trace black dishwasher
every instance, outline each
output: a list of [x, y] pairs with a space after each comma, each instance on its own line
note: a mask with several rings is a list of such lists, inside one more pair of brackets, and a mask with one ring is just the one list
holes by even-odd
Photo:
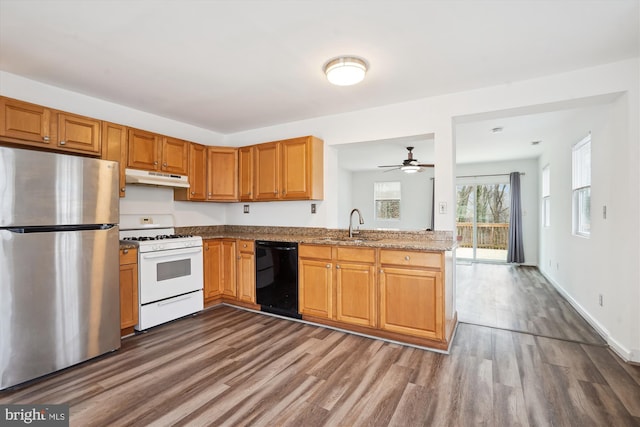
[[256, 253], [255, 265], [256, 269], [256, 301], [261, 307], [262, 311], [294, 318], [302, 318], [298, 311], [298, 244], [294, 242], [260, 241], [256, 241], [255, 249]]

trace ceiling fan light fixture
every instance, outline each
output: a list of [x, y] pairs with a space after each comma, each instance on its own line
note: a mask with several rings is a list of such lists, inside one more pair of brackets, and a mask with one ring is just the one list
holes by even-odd
[[363, 80], [368, 69], [368, 66], [365, 60], [357, 57], [351, 57], [344, 56], [331, 59], [324, 65], [323, 70], [329, 82], [335, 85], [342, 86], [347, 86], [357, 84]]
[[405, 165], [407, 166], [403, 166], [399, 169], [405, 173], [415, 173], [419, 171], [420, 169], [420, 167], [419, 166], [411, 165]]

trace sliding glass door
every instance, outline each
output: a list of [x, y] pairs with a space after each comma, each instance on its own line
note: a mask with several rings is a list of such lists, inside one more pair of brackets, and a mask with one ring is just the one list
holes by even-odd
[[505, 262], [507, 255], [510, 197], [509, 184], [503, 183], [493, 184], [473, 184], [457, 186], [457, 208], [456, 213], [458, 244], [458, 248], [456, 252], [457, 258], [464, 259]]

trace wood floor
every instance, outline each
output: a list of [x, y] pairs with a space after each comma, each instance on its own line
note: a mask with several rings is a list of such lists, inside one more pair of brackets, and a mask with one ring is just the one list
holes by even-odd
[[606, 345], [604, 341], [596, 332], [554, 288], [535, 267], [475, 263], [471, 264], [459, 263], [456, 270], [458, 320], [463, 322], [529, 333], [537, 335], [594, 344]]
[[219, 305], [201, 314], [152, 329], [148, 333], [125, 339], [121, 350], [11, 391], [0, 392], [0, 403], [69, 403], [72, 426], [268, 425], [272, 426], [640, 426], [640, 367], [625, 364], [604, 346], [580, 343], [461, 323], [449, 355], [420, 350]]

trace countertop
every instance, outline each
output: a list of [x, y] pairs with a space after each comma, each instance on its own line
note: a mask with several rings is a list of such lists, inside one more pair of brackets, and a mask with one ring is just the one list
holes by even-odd
[[[198, 227], [176, 227], [176, 233], [200, 236], [204, 239], [215, 239], [222, 238], [248, 240], [254, 241], [258, 240], [292, 242], [311, 244], [398, 249], [429, 251], [448, 251], [454, 249], [457, 245], [450, 232], [428, 231], [398, 231], [364, 230], [352, 238], [348, 238], [348, 230], [342, 229], [311, 228], [299, 227], [269, 227], [247, 226], [200, 226]], [[135, 248], [137, 244], [127, 241], [120, 241], [120, 249]]]

